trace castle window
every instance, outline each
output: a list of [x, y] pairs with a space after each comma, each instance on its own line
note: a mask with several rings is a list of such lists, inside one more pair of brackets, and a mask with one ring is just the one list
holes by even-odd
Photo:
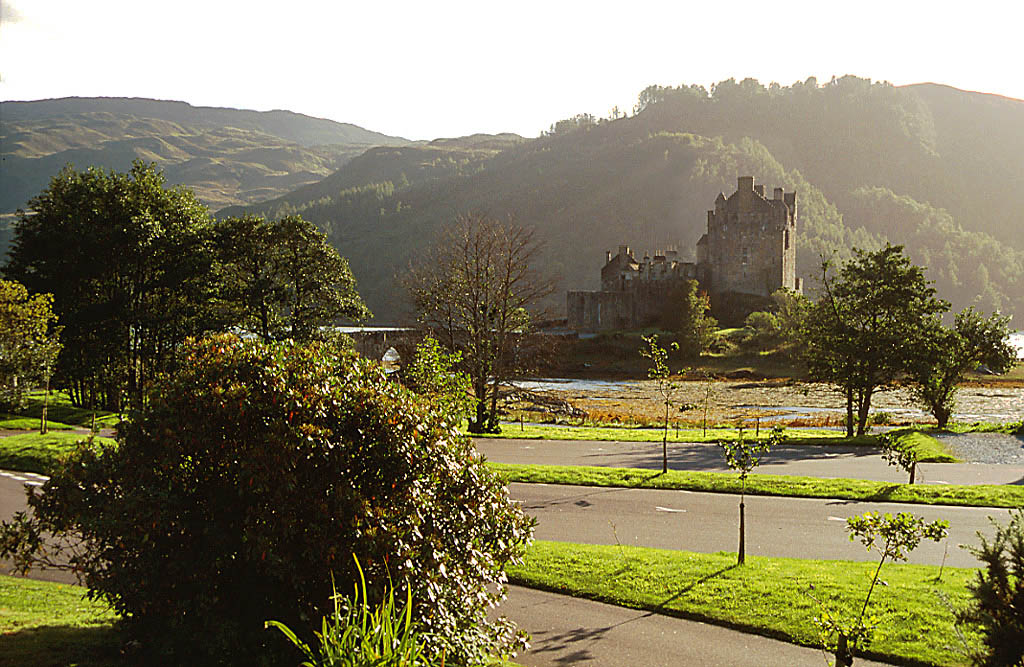
[[785, 232], [784, 239], [784, 243], [785, 243], [784, 247], [787, 251], [790, 247], [790, 236], [788, 228]]
[[746, 265], [749, 261], [749, 249], [746, 247], [741, 247], [741, 262]]

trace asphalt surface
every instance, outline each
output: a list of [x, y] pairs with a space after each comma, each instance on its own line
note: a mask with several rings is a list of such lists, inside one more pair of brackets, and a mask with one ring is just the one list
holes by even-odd
[[[738, 547], [738, 496], [729, 494], [511, 483], [510, 494], [528, 514], [537, 518], [536, 539], [608, 545], [620, 544], [711, 553], [721, 551], [735, 552]], [[910, 512], [927, 520], [944, 519], [950, 522], [949, 536], [943, 543], [923, 542], [910, 556], [911, 563], [940, 565], [945, 557], [946, 566], [977, 567], [979, 562], [958, 544], [977, 544], [976, 531], [993, 534], [988, 516], [1007, 524], [1008, 510], [815, 499], [747, 496], [745, 506], [747, 555], [834, 560], [877, 560], [878, 556], [869, 552], [858, 542], [850, 542], [845, 526], [845, 518], [873, 511], [893, 513]]]
[[[498, 609], [533, 635], [532, 649], [515, 660], [529, 667], [556, 665], [737, 665], [820, 665], [825, 662], [821, 652], [734, 630], [512, 586], [509, 599]], [[705, 552], [736, 551], [738, 496], [670, 491], [511, 484], [511, 496], [539, 520], [536, 538], [600, 544], [628, 544]], [[988, 515], [1005, 522], [1007, 512], [1000, 510], [748, 496], [746, 504], [748, 554], [806, 558], [875, 560], [861, 545], [849, 542], [844, 526], [845, 517], [871, 510], [894, 512], [909, 511], [927, 518], [947, 518], [952, 525], [947, 547], [924, 542], [911, 556], [911, 562], [974, 567], [978, 561], [955, 545], [976, 542], [975, 531], [989, 529]], [[492, 460], [507, 462], [661, 468], [660, 443], [634, 443], [516, 440], [479, 440], [476, 446]], [[857, 448], [791, 446], [778, 448], [758, 470], [767, 473], [905, 481], [903, 473], [888, 466], [874, 451]], [[1024, 481], [1024, 469], [1007, 466], [922, 467], [925, 480], [964, 483], [1008, 483]], [[675, 469], [726, 471], [715, 445], [670, 445], [670, 465]], [[41, 479], [24, 473], [0, 473], [0, 519], [24, 508], [24, 485]], [[69, 582], [66, 572], [34, 572], [33, 577]]]
[[[531, 667], [559, 667], [567, 665], [584, 665], [588, 667], [658, 666], [745, 667], [762, 667], [773, 665], [791, 667], [820, 667], [827, 664], [821, 651], [704, 623], [679, 619], [515, 586], [510, 586], [508, 599], [497, 610], [531, 633], [531, 647], [527, 652], [516, 657], [515, 662]], [[858, 659], [854, 663], [859, 666], [875, 666], [881, 663]]]
[[[522, 440], [516, 439], [476, 439], [476, 448], [490, 460], [503, 463], [621, 467], [661, 470], [662, 466], [662, 443]], [[906, 483], [907, 475], [897, 467], [888, 465], [875, 447], [792, 445], [783, 444], [764, 456], [755, 474], [794, 475], [827, 478], [847, 478]], [[1024, 484], [1024, 466], [999, 464], [958, 463], [953, 464], [925, 463], [918, 466], [917, 483], [974, 484]], [[669, 469], [716, 472], [731, 472], [725, 465], [720, 448], [712, 443], [668, 443]]]

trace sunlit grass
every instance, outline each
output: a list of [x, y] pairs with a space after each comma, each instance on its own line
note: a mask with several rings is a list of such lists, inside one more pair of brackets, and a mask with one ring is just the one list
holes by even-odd
[[[991, 507], [1024, 507], [1024, 487], [1012, 485], [913, 485], [854, 479], [831, 479], [799, 476], [767, 475], [754, 473], [747, 478], [745, 491], [749, 495], [756, 495], [940, 505]], [[740, 494], [741, 484], [736, 474], [670, 470], [666, 473], [647, 469], [600, 467], [509, 464], [487, 462], [488, 466], [508, 482], [672, 490]]]
[[[601, 546], [539, 541], [530, 546], [523, 564], [508, 570], [513, 583], [639, 609], [729, 626], [808, 646], [818, 646], [818, 631], [813, 618], [821, 613], [819, 605], [807, 594], [811, 592], [834, 612], [860, 610], [876, 562], [822, 561], [747, 556], [745, 566], [737, 566], [735, 553], [704, 554], [626, 546]], [[897, 662], [945, 666], [965, 663], [952, 647], [958, 646], [952, 616], [940, 600], [939, 591], [954, 604], [963, 605], [968, 599], [967, 583], [973, 578], [975, 570], [945, 567], [938, 582], [939, 567], [887, 563], [881, 573], [886, 585], [875, 589], [869, 612], [879, 617], [880, 627], [867, 647], [870, 658]]]

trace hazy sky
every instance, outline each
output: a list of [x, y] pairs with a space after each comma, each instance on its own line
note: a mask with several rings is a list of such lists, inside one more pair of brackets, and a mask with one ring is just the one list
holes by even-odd
[[846, 73], [901, 84], [929, 81], [1024, 99], [1024, 0], [949, 2], [944, 0], [717, 2], [622, 0], [617, 2], [389, 0], [265, 2], [261, 0], [0, 0], [0, 100], [23, 100], [70, 96], [132, 96], [182, 100], [198, 105], [287, 110], [354, 123], [376, 131], [418, 139], [508, 130], [533, 137], [557, 120], [583, 111], [604, 117], [614, 105], [631, 110], [638, 92], [649, 84], [711, 83], [731, 77], [789, 84], [813, 75], [823, 82]]

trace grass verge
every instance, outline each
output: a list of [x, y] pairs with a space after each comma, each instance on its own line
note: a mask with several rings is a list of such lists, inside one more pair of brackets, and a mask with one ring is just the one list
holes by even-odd
[[76, 665], [80, 667], [105, 667], [124, 663], [119, 654], [121, 641], [115, 625], [117, 617], [105, 604], [84, 599], [85, 589], [81, 587], [0, 575], [0, 642], [5, 664], [41, 667]]
[[[0, 414], [0, 430], [39, 430], [39, 417], [27, 417], [8, 414]], [[49, 430], [67, 430], [75, 428], [75, 426], [48, 420], [47, 425]]]
[[[0, 438], [0, 468], [10, 470], [49, 474], [55, 469], [61, 458], [72, 451], [78, 443], [86, 440], [87, 436], [80, 433], [52, 432], [45, 435], [34, 433], [19, 434]], [[95, 441], [112, 443], [114, 439], [97, 437]]]
[[[468, 434], [475, 438], [497, 438], [638, 442], [662, 442], [663, 429], [644, 427], [625, 427], [563, 426], [502, 424], [499, 434]], [[787, 429], [787, 444], [811, 444], [877, 446], [877, 440], [873, 437], [846, 438], [843, 432], [824, 429]], [[713, 442], [738, 438], [738, 433], [735, 428], [709, 427], [706, 432], [702, 428], [669, 429], [667, 441], [677, 443], [690, 443]], [[766, 440], [770, 433], [770, 426], [761, 428], [760, 435], [755, 437], [753, 429], [745, 429], [745, 437], [749, 440]]]
[[[755, 495], [940, 505], [1014, 508], [1024, 506], [1024, 487], [1011, 485], [913, 485], [854, 479], [752, 474], [746, 480], [746, 494]], [[716, 493], [740, 493], [741, 484], [736, 474], [671, 470], [666, 473], [645, 469], [579, 466], [526, 465], [488, 462], [488, 466], [509, 482], [540, 483], [584, 486], [682, 490]]]
[[[737, 628], [807, 646], [818, 646], [818, 630], [813, 618], [821, 613], [819, 605], [807, 595], [812, 584], [814, 595], [834, 612], [860, 609], [876, 564], [868, 562], [818, 561], [748, 556], [745, 566], [737, 567], [735, 553], [704, 554], [622, 546], [603, 546], [537, 541], [528, 549], [524, 563], [509, 569], [511, 583]], [[945, 567], [938, 582], [939, 567], [886, 563], [881, 578], [888, 584], [875, 589], [868, 612], [878, 617], [880, 626], [868, 647], [868, 657], [906, 664], [953, 665], [965, 662], [951, 647], [959, 646], [951, 616], [937, 594], [942, 593], [955, 605], [963, 605], [970, 598], [966, 586], [975, 570]]]
[[[120, 420], [120, 416], [112, 412], [74, 406], [65, 392], [54, 392], [49, 396], [47, 412], [48, 419], [56, 422], [79, 427], [90, 427], [95, 413], [97, 428], [116, 426]], [[37, 425], [42, 412], [44, 397], [44, 391], [35, 391], [28, 394], [25, 408], [18, 411], [18, 416], [34, 418]]]
[[944, 444], [932, 436], [920, 431], [911, 429], [901, 429], [891, 432], [895, 437], [895, 446], [900, 449], [915, 452], [918, 463], [953, 463], [960, 461], [951, 454]]

